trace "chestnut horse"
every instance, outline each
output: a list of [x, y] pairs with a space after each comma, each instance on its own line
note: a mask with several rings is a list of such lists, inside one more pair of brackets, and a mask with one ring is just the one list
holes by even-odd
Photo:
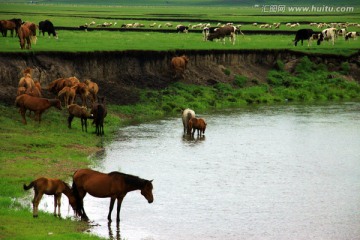
[[24, 25], [26, 24], [22, 25], [21, 26], [18, 31], [18, 35], [21, 49], [31, 49], [31, 43], [37, 44], [36, 43], [36, 38], [37, 40], [36, 33], [36, 27], [35, 29], [35, 33], [33, 30], [33, 25]]
[[[190, 119], [195, 117], [195, 112], [191, 109], [187, 108], [187, 109], [182, 110], [182, 118], [184, 130], [184, 135], [185, 133], [186, 132], [188, 128], [188, 124]], [[187, 134], [188, 134], [192, 133], [188, 131]]]
[[201, 135], [200, 136], [205, 133], [206, 125], [207, 125], [204, 119], [202, 118], [192, 118], [189, 120], [188, 127], [188, 133], [190, 132], [191, 135], [194, 135], [195, 131], [196, 129], [197, 131], [197, 135]]
[[68, 128], [71, 128], [71, 124], [74, 117], [80, 118], [81, 120], [82, 131], [84, 131], [84, 126], [87, 133], [87, 120], [88, 118], [92, 118], [92, 114], [89, 111], [88, 112], [86, 107], [77, 105], [78, 104], [72, 104], [67, 106], [69, 114], [68, 121]]
[[32, 200], [33, 206], [33, 217], [38, 217], [38, 206], [43, 195], [43, 194], [50, 195], [54, 195], [54, 216], [57, 216], [56, 211], [57, 206], [58, 208], [58, 216], [61, 216], [60, 210], [61, 204], [61, 197], [63, 192], [68, 198], [69, 202], [75, 212], [76, 210], [76, 199], [69, 185], [63, 181], [58, 179], [54, 179], [42, 177], [30, 182], [29, 186], [23, 185], [24, 190], [28, 190], [34, 187], [34, 193], [35, 191], [33, 202]]
[[41, 121], [41, 116], [44, 111], [53, 106], [60, 110], [62, 109], [60, 100], [56, 99], [50, 99], [35, 97], [31, 96], [27, 94], [23, 94], [19, 96], [18, 95], [15, 101], [15, 105], [20, 108], [20, 113], [22, 117], [23, 124], [27, 124], [25, 117], [26, 110], [29, 110], [35, 112], [35, 120], [38, 120], [39, 124]]
[[120, 210], [122, 202], [127, 193], [136, 190], [140, 190], [142, 195], [147, 199], [148, 203], [152, 203], [153, 199], [152, 188], [153, 190], [152, 179], [151, 181], [139, 178], [139, 177], [118, 172], [112, 172], [107, 174], [89, 169], [80, 169], [75, 172], [73, 176], [73, 184], [72, 188], [76, 198], [77, 198], [77, 214], [84, 220], [89, 220], [85, 212], [83, 204], [83, 199], [87, 193], [95, 197], [102, 198], [111, 198], [108, 216], [108, 221], [111, 222], [111, 213], [116, 199], [117, 201], [117, 222], [120, 222]]

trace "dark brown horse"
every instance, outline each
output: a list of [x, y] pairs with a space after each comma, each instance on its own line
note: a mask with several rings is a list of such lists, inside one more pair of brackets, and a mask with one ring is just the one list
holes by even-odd
[[206, 128], [207, 125], [204, 119], [203, 118], [199, 118], [193, 117], [195, 118], [191, 118], [188, 123], [188, 133], [191, 133], [189, 134], [194, 135], [194, 134], [197, 129], [197, 135], [201, 135], [200, 136], [203, 134], [204, 135]]
[[6, 37], [7, 35], [7, 31], [9, 30], [11, 31], [11, 35], [13, 38], [14, 34], [14, 30], [17, 33], [22, 23], [22, 21], [21, 19], [17, 19], [13, 18], [15, 19], [5, 20], [1, 20], [0, 23], [0, 29], [3, 37]]
[[25, 117], [26, 110], [29, 110], [35, 112], [35, 120], [38, 120], [39, 124], [41, 121], [41, 116], [44, 111], [53, 106], [60, 110], [62, 109], [60, 100], [56, 99], [50, 99], [35, 97], [31, 96], [27, 94], [23, 94], [19, 96], [18, 95], [15, 101], [15, 105], [20, 108], [20, 113], [22, 117], [23, 124], [27, 124]]
[[120, 210], [122, 202], [128, 192], [136, 190], [140, 190], [142, 195], [148, 200], [148, 203], [152, 203], [153, 199], [152, 188], [153, 190], [152, 179], [151, 181], [139, 178], [139, 177], [118, 172], [112, 172], [107, 174], [89, 169], [80, 169], [73, 174], [73, 184], [72, 188], [77, 199], [77, 214], [84, 220], [89, 220], [85, 212], [83, 204], [83, 199], [87, 193], [95, 197], [102, 198], [111, 198], [108, 216], [108, 221], [111, 221], [111, 213], [116, 199], [117, 201], [117, 222], [120, 222]]
[[58, 208], [58, 215], [60, 218], [61, 197], [63, 192], [68, 198], [69, 202], [75, 212], [76, 208], [76, 199], [71, 189], [68, 184], [61, 180], [42, 177], [30, 182], [29, 186], [23, 185], [24, 190], [28, 190], [34, 187], [34, 193], [35, 191], [33, 202], [32, 200], [33, 206], [33, 217], [38, 217], [38, 206], [43, 195], [43, 194], [50, 195], [54, 195], [54, 216], [57, 216], [56, 211], [57, 206]]
[[96, 125], [96, 129], [95, 131], [98, 137], [99, 135], [104, 135], [104, 125], [103, 127], [105, 117], [107, 116], [107, 110], [105, 102], [105, 97], [98, 97], [98, 102], [93, 104], [92, 106], [91, 113], [93, 117], [94, 121], [92, 123]]

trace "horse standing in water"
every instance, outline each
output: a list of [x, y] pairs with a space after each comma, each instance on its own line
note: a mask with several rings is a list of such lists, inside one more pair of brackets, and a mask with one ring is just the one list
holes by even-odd
[[182, 118], [184, 130], [184, 133], [185, 135], [186, 131], [189, 136], [191, 132], [187, 131], [188, 130], [188, 124], [190, 119], [195, 117], [195, 112], [191, 109], [187, 108], [187, 109], [182, 110]]
[[139, 177], [118, 172], [112, 172], [107, 174], [89, 169], [80, 169], [73, 174], [73, 184], [72, 188], [77, 199], [77, 214], [84, 220], [89, 220], [85, 212], [83, 204], [83, 199], [87, 193], [95, 197], [102, 198], [111, 198], [108, 216], [108, 221], [111, 221], [111, 213], [116, 199], [117, 201], [117, 222], [120, 222], [120, 210], [122, 202], [128, 192], [136, 190], [141, 190], [141, 194], [148, 200], [148, 203], [152, 203], [153, 199], [152, 188], [153, 190], [152, 179], [151, 181], [139, 178]]
[[191, 118], [188, 123], [188, 133], [190, 132], [191, 135], [194, 136], [196, 129], [197, 131], [197, 135], [199, 136], [204, 135], [206, 128], [207, 124], [203, 118], [197, 118], [193, 117], [195, 118]]
[[76, 199], [71, 189], [68, 184], [61, 180], [41, 177], [31, 182], [29, 186], [23, 185], [24, 190], [28, 190], [34, 188], [35, 195], [33, 201], [32, 200], [33, 206], [33, 217], [38, 217], [38, 206], [43, 195], [44, 194], [50, 195], [54, 195], [54, 216], [57, 216], [56, 211], [57, 206], [58, 208], [58, 216], [61, 217], [60, 209], [62, 192], [69, 198], [69, 203], [72, 207], [75, 212], [76, 210]]

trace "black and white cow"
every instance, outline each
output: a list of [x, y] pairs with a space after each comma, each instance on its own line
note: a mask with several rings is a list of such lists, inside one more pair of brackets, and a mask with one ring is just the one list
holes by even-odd
[[317, 45], [320, 45], [323, 40], [331, 40], [333, 46], [335, 41], [336, 35], [336, 28], [326, 28], [328, 29], [324, 29], [321, 33], [320, 37], [317, 42]]
[[58, 37], [53, 24], [51, 21], [47, 20], [43, 21], [40, 21], [39, 24], [39, 33], [42, 33], [44, 37], [45, 32], [47, 32], [49, 37], [50, 37], [51, 33], [55, 38], [59, 38]]
[[236, 36], [235, 31], [236, 33], [236, 27], [234, 26], [227, 25], [217, 29], [213, 32], [215, 33], [211, 33], [207, 36], [207, 40], [212, 41], [215, 39], [221, 39], [225, 45], [225, 37], [229, 37], [233, 45], [235, 44]]
[[189, 27], [182, 25], [177, 25], [176, 28], [177, 32], [180, 33], [188, 33], [188, 31]]
[[348, 32], [345, 36], [345, 40], [349, 40], [351, 38], [355, 40], [356, 38], [357, 40], [357, 32]]
[[208, 38], [209, 34], [213, 33], [220, 27], [204, 27], [202, 32], [203, 36], [203, 40], [206, 41], [207, 41], [207, 36]]
[[303, 45], [303, 41], [306, 40], [308, 40], [308, 47], [310, 44], [310, 39], [313, 35], [314, 33], [312, 29], [299, 29], [296, 33], [295, 39], [294, 41], [294, 45], [297, 46], [297, 44], [300, 40], [301, 41], [301, 45]]

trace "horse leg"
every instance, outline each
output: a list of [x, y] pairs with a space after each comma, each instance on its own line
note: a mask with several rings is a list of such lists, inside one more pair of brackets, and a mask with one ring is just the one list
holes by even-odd
[[43, 195], [43, 193], [35, 193], [35, 196], [33, 202], [33, 217], [35, 217], [33, 218], [38, 217], [38, 206]]
[[20, 113], [22, 117], [22, 120], [23, 124], [27, 124], [25, 116], [26, 110], [27, 109], [21, 108], [20, 109]]
[[71, 123], [74, 117], [74, 115], [70, 114], [68, 118], [68, 128], [71, 128]]
[[122, 202], [124, 198], [125, 197], [120, 197], [116, 200], [118, 200], [117, 205], [117, 223], [121, 222], [120, 221], [120, 211]]
[[112, 197], [110, 201], [110, 203], [108, 217], [107, 217], [109, 222], [113, 221], [111, 219], [111, 212], [112, 212], [115, 201], [115, 198]]
[[61, 193], [55, 193], [54, 196], [54, 214], [55, 218], [57, 216], [56, 209], [57, 207], [58, 209], [58, 214], [59, 218], [61, 215], [60, 211], [61, 201]]

